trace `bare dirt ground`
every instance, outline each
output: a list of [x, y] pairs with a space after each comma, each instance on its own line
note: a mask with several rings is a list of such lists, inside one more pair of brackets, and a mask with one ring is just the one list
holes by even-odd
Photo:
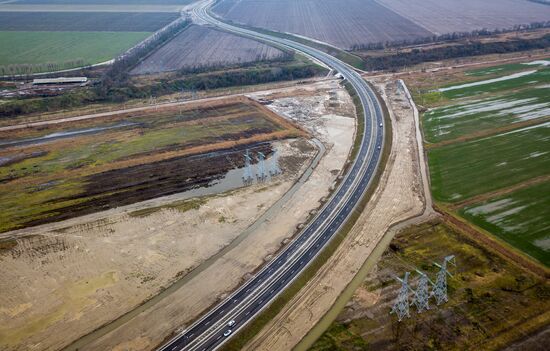
[[176, 36], [166, 44], [145, 59], [130, 72], [135, 75], [174, 71], [184, 68], [186, 69], [228, 66], [259, 61], [270, 61], [282, 58], [284, 54], [281, 50], [253, 40], [202, 26], [192, 25]]
[[[288, 350], [293, 348], [326, 313], [359, 270], [378, 242], [393, 225], [424, 213], [424, 198], [418, 153], [418, 146], [414, 115], [408, 100], [403, 90], [398, 90], [396, 81], [377, 81], [377, 87], [384, 93], [390, 112], [392, 122], [393, 142], [388, 162], [378, 186], [370, 201], [353, 228], [330, 259], [298, 294], [247, 346], [246, 350]], [[371, 299], [368, 295], [364, 299]]]
[[463, 0], [459, 2], [452, 0], [419, 0], [415, 1], [407, 0], [375, 0], [379, 3], [435, 34], [470, 31], [483, 28], [493, 29], [498, 28], [508, 28], [516, 25], [548, 20], [550, 13], [550, 8], [542, 4], [519, 0], [487, 0], [483, 1], [473, 0]]
[[[125, 312], [149, 298], [231, 242], [239, 233], [252, 223], [291, 186], [298, 173], [287, 170], [287, 176], [279, 181], [265, 185], [257, 185], [233, 192], [227, 196], [213, 196], [179, 209], [166, 208], [145, 216], [132, 216], [131, 207], [100, 219], [101, 214], [24, 231], [26, 235], [17, 239], [15, 247], [0, 252], [0, 286], [1, 294], [0, 326], [0, 348], [9, 350], [40, 349], [56, 349]], [[312, 150], [302, 155], [296, 144], [280, 141], [281, 163], [285, 163], [286, 156], [303, 162], [312, 156]], [[159, 205], [157, 200], [148, 205]]]
[[[176, 195], [53, 224], [5, 234], [4, 238], [17, 234], [16, 246], [0, 248], [0, 350], [55, 350], [129, 311], [185, 275], [234, 240], [290, 188], [299, 174], [307, 167], [316, 150], [302, 139], [277, 142], [281, 154], [280, 163], [286, 173], [283, 178], [272, 183], [244, 188], [221, 196], [213, 196], [138, 216], [131, 216], [130, 212], [171, 204], [178, 199]], [[186, 325], [225, 294], [233, 289], [293, 235], [298, 224], [306, 220], [311, 210], [317, 208], [343, 167], [352, 144], [355, 120], [349, 116], [353, 109], [350, 98], [334, 79], [312, 88], [302, 87], [298, 97], [274, 99], [269, 107], [298, 121], [325, 144], [325, 155], [307, 181], [283, 205], [228, 253], [212, 262], [181, 287], [122, 325], [107, 329], [108, 333], [89, 339], [83, 344], [77, 344], [80, 350], [148, 350], [158, 345], [176, 329]], [[252, 96], [258, 99], [282, 92], [273, 91]]]

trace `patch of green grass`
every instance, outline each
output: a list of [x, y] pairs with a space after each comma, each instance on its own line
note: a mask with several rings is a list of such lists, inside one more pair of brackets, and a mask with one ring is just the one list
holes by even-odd
[[428, 156], [430, 167], [432, 193], [437, 200], [447, 202], [456, 202], [477, 195], [522, 182], [532, 178], [550, 173], [550, 121], [536, 126], [523, 128], [510, 132], [462, 143], [430, 149]]
[[[533, 67], [537, 67], [537, 65], [526, 65], [532, 60], [528, 60], [524, 63], [509, 63], [502, 65], [493, 66], [475, 69], [468, 70], [464, 72], [465, 75], [473, 77], [486, 77], [496, 75], [501, 75], [508, 74], [520, 71], [524, 71]], [[546, 61], [550, 60], [550, 58], [546, 58], [542, 59], [538, 59], [535, 61]]]
[[[426, 141], [433, 143], [449, 140], [484, 130], [488, 130], [531, 119], [550, 116], [550, 88], [532, 87], [510, 94], [500, 95], [478, 100], [462, 101], [432, 109], [423, 114], [423, 125]], [[442, 93], [429, 93], [438, 96]]]
[[207, 201], [207, 197], [200, 197], [187, 200], [178, 201], [173, 203], [161, 206], [155, 207], [151, 207], [138, 210], [127, 213], [132, 217], [145, 217], [162, 209], [173, 209], [177, 210], [181, 212], [186, 212], [190, 210], [196, 210], [200, 208]]
[[[548, 323], [548, 317], [537, 319], [548, 310], [550, 287], [547, 281], [530, 273], [440, 221], [432, 221], [404, 229], [394, 238], [378, 264], [378, 270], [366, 279], [367, 286], [379, 286], [375, 294], [380, 296], [373, 302], [365, 302], [361, 299], [355, 299], [353, 304], [339, 318], [346, 319], [346, 323], [334, 322], [321, 338], [311, 347], [310, 351], [351, 350], [498, 350], [518, 339], [530, 334]], [[426, 273], [433, 280], [439, 269], [431, 262], [440, 262], [447, 254], [455, 254], [457, 266], [449, 266], [453, 276], [448, 278], [449, 302], [438, 306], [430, 300], [431, 309], [420, 314], [411, 306], [410, 317], [398, 323], [395, 316], [389, 314], [391, 303], [387, 298], [397, 292], [400, 285], [392, 278], [417, 267]], [[419, 275], [412, 273], [409, 281], [413, 288]], [[365, 292], [365, 286], [360, 286], [356, 294], [362, 296]], [[389, 279], [389, 286], [379, 284]]]
[[[495, 93], [527, 86], [532, 85], [546, 83], [550, 83], [550, 67], [547, 67], [539, 69], [534, 73], [519, 77], [495, 82], [481, 85], [467, 87], [444, 91], [441, 92], [445, 98], [452, 99], [475, 96], [487, 93]], [[534, 70], [538, 68], [535, 66], [526, 66], [528, 70]], [[459, 83], [457, 84], [453, 84], [452, 86], [463, 85]], [[483, 79], [478, 82], [480, 82], [488, 79]]]
[[[465, 71], [465, 76], [471, 76], [488, 77], [496, 75], [500, 75], [509, 74], [528, 69], [534, 67], [538, 67], [535, 65], [528, 65], [521, 63], [511, 63], [513, 64], [508, 64], [492, 66], [478, 69], [469, 70]], [[536, 61], [547, 60], [549, 59], [542, 59]], [[530, 61], [526, 61], [527, 64]]]
[[81, 59], [86, 64], [94, 64], [112, 59], [148, 36], [150, 32], [26, 32], [0, 31], [0, 54], [0, 66], [24, 64], [64, 63]]
[[482, 228], [494, 234], [538, 260], [550, 268], [550, 218], [549, 214], [550, 204], [550, 181], [522, 189], [509, 194], [493, 198], [483, 202], [465, 207], [459, 210], [460, 215]]
[[321, 351], [360, 350], [369, 350], [368, 344], [366, 342], [361, 336], [356, 334], [349, 328], [348, 328], [343, 324], [335, 322], [331, 326], [315, 343], [309, 350], [312, 351]]

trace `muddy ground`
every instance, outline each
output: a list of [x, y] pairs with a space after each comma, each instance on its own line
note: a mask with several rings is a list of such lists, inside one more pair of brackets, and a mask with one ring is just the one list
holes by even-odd
[[241, 97], [179, 107], [161, 107], [157, 110], [131, 113], [118, 112], [105, 116], [0, 132], [0, 232], [61, 220], [184, 191], [211, 183], [232, 169], [243, 166], [245, 149], [252, 149], [253, 162], [257, 162], [257, 153], [262, 152], [267, 158], [271, 153], [268, 141], [303, 136], [307, 133], [253, 100]]
[[14, 234], [6, 233], [3, 238], [11, 236], [0, 251], [0, 322], [0, 350], [26, 350], [34, 348], [49, 350], [59, 349], [74, 339], [119, 316], [160, 292], [228, 244], [252, 223], [286, 191], [301, 171], [294, 165], [294, 171], [284, 166], [293, 163], [304, 164], [314, 155], [315, 150], [304, 141], [279, 141], [275, 146], [280, 153], [282, 169], [286, 174], [268, 183], [257, 184], [223, 194], [178, 201], [178, 194], [145, 202], [69, 220], [27, 229]]
[[[261, 152], [268, 157], [273, 153], [271, 144], [266, 142], [240, 145], [232, 149], [223, 149], [213, 152], [194, 156], [180, 157], [140, 165], [127, 168], [112, 170], [91, 175], [85, 179], [86, 185], [82, 193], [72, 196], [57, 198], [56, 201], [67, 201], [76, 202], [76, 204], [43, 213], [44, 217], [37, 220], [26, 222], [23, 226], [32, 226], [81, 216], [100, 211], [186, 191], [200, 187], [207, 187], [224, 177], [229, 170], [244, 167], [243, 153], [248, 150], [253, 154]], [[257, 159], [253, 158], [253, 164], [257, 163]]]

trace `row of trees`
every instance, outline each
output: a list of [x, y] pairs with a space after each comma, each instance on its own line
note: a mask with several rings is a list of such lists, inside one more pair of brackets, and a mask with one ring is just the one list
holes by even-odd
[[458, 40], [463, 39], [472, 39], [505, 33], [532, 30], [550, 27], [550, 21], [546, 21], [544, 22], [535, 22], [525, 25], [516, 25], [510, 28], [504, 29], [484, 29], [474, 30], [470, 32], [456, 32], [440, 35], [435, 35], [431, 36], [405, 40], [380, 42], [364, 44], [356, 44], [351, 47], [351, 51], [368, 50], [381, 50], [387, 48], [397, 48], [407, 46]]
[[474, 42], [461, 45], [457, 45], [424, 49], [414, 49], [409, 52], [404, 52], [388, 55], [376, 57], [368, 57], [364, 58], [365, 66], [366, 70], [393, 70], [425, 62], [430, 62], [462, 57], [492, 54], [499, 54], [537, 49], [544, 49], [550, 47], [550, 33], [540, 38], [530, 39], [519, 39], [497, 42]]
[[266, 53], [257, 55], [254, 60], [247, 62], [240, 62], [240, 60], [234, 64], [223, 64], [217, 65], [199, 64], [192, 67], [184, 67], [178, 71], [178, 75], [196, 74], [211, 71], [226, 69], [251, 67], [267, 63], [284, 62], [289, 62], [293, 61], [295, 57], [295, 52], [288, 50], [284, 50], [282, 53], [274, 57], [269, 57]]
[[29, 76], [34, 73], [45, 72], [51, 72], [74, 68], [75, 67], [81, 67], [86, 64], [84, 59], [79, 59], [69, 60], [62, 62], [36, 63], [38, 64], [18, 64], [4, 65], [0, 66], [0, 76], [7, 76], [11, 77], [16, 76]]
[[110, 87], [107, 96], [99, 94], [99, 88], [89, 89], [78, 89], [64, 93], [63, 95], [51, 97], [45, 97], [38, 99], [19, 99], [0, 104], [0, 118], [11, 118], [24, 114], [52, 111], [80, 106], [91, 103], [106, 102], [104, 101], [122, 102], [132, 98], [139, 98], [143, 99], [153, 96], [158, 96], [184, 90], [203, 90], [234, 86], [258, 84], [276, 81], [303, 79], [326, 73], [324, 69], [317, 65], [308, 63], [309, 64], [282, 64], [278, 67], [251, 68], [236, 70], [229, 70], [186, 76], [174, 79], [163, 79], [153, 84], [144, 86], [126, 85], [114, 85]]
[[188, 19], [182, 17], [175, 21], [136, 46], [135, 46], [122, 55], [117, 58], [114, 62], [104, 73], [99, 83], [96, 88], [98, 96], [106, 99], [110, 95], [109, 93], [112, 88], [124, 86], [128, 83], [129, 74], [129, 70], [135, 66], [158, 48], [163, 45], [188, 26], [192, 22]]

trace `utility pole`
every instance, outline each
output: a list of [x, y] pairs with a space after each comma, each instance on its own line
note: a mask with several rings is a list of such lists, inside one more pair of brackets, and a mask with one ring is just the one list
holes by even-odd
[[265, 168], [265, 156], [262, 152], [258, 152], [258, 163], [256, 176], [258, 181], [262, 182], [266, 180], [267, 176]]
[[269, 174], [273, 177], [274, 176], [281, 174], [282, 172], [279, 166], [278, 159], [278, 154], [277, 150], [275, 150], [271, 158]]
[[242, 178], [245, 185], [247, 185], [251, 184], [253, 180], [251, 162], [251, 158], [249, 155], [249, 151], [250, 150], [246, 149], [244, 156], [245, 165]]

